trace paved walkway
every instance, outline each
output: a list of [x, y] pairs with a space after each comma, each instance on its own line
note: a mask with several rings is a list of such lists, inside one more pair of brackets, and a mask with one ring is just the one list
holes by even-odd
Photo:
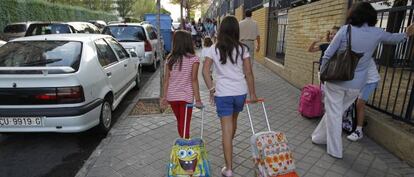
[[[352, 143], [344, 138], [344, 158], [340, 160], [335, 159], [326, 154], [326, 147], [312, 144], [310, 139], [310, 135], [316, 126], [319, 120], [310, 120], [302, 118], [297, 112], [297, 108], [300, 91], [275, 74], [259, 64], [254, 64], [254, 71], [258, 96], [266, 98], [267, 108], [271, 126], [273, 130], [282, 131], [286, 133], [290, 144], [293, 149], [297, 167], [297, 171], [301, 176], [310, 177], [318, 177], [322, 176], [331, 177], [342, 176], [357, 177], [361, 176], [378, 177], [386, 176], [390, 177], [405, 176], [414, 176], [414, 169], [409, 166], [366, 137], [360, 142]], [[117, 122], [106, 139], [104, 139], [78, 173], [76, 177], [156, 177], [165, 176], [170, 150], [174, 140], [177, 136], [175, 119], [173, 115], [160, 115], [134, 116], [126, 116]], [[239, 117], [237, 133], [234, 144], [234, 170], [237, 177], [254, 177], [249, 141], [251, 133], [247, 116], [244, 111]], [[208, 107], [205, 114], [206, 119], [204, 136], [214, 177], [220, 177], [219, 172], [224, 162], [222, 154], [220, 125], [216, 115], [214, 107]], [[262, 118], [262, 114], [257, 107], [254, 111], [255, 129], [265, 130], [266, 125]], [[198, 136], [200, 129], [200, 113], [195, 111], [192, 123], [192, 136]], [[144, 88], [142, 93], [155, 94], [150, 90], [159, 90], [155, 83], [160, 83], [156, 73], [154, 79]], [[205, 85], [201, 84], [201, 92], [204, 103], [208, 101], [208, 94]], [[147, 95], [139, 95], [143, 97], [150, 97]], [[199, 83], [203, 83], [201, 76]]]

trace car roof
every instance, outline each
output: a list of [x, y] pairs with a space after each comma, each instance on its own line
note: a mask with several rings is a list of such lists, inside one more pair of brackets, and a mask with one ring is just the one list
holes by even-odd
[[25, 37], [19, 38], [12, 40], [12, 42], [19, 41], [40, 41], [44, 40], [61, 41], [76, 41], [85, 42], [94, 41], [98, 39], [105, 38], [109, 37], [112, 38], [111, 36], [102, 34], [94, 34], [76, 33], [70, 33], [66, 34], [56, 34], [40, 35]]
[[27, 24], [38, 23], [41, 21], [28, 21], [26, 22], [16, 22], [7, 24], [6, 26], [13, 25], [18, 25]]
[[56, 21], [53, 21], [49, 22], [34, 22], [30, 24], [36, 24], [34, 25], [39, 24], [91, 24], [88, 22], [62, 22]]
[[148, 26], [154, 26], [152, 24], [145, 22], [141, 23], [141, 25], [145, 27]]
[[129, 26], [143, 26], [139, 23], [112, 23], [106, 26], [109, 26], [107, 27], [114, 26], [124, 25]]

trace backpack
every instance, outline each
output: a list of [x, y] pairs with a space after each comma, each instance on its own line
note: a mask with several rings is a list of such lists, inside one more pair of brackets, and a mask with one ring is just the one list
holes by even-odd
[[322, 117], [324, 113], [322, 99], [322, 92], [320, 86], [311, 84], [305, 86], [302, 90], [300, 98], [298, 110], [300, 114], [304, 117], [309, 118], [318, 118]]
[[210, 165], [207, 159], [207, 154], [204, 142], [201, 138], [188, 139], [184, 139], [178, 138], [173, 145], [170, 157], [170, 161], [168, 165], [168, 172], [167, 177], [191, 177], [189, 176], [198, 177], [211, 177], [210, 170]]
[[[201, 116], [201, 134], [200, 138], [193, 138], [189, 139], [179, 138], [176, 139], [172, 148], [170, 156], [170, 160], [167, 166], [167, 177], [211, 177], [210, 170], [210, 162], [208, 161], [206, 148], [205, 147], [205, 143], [202, 138], [203, 134], [204, 110], [202, 107]], [[195, 106], [192, 104], [187, 104], [185, 111], [185, 124], [187, 121], [187, 109]], [[184, 125], [184, 133], [186, 130], [186, 125]], [[186, 137], [185, 132], [183, 137]]]
[[344, 112], [342, 122], [342, 128], [343, 130], [346, 134], [350, 134], [355, 131], [355, 130], [357, 126], [356, 109], [356, 101]]

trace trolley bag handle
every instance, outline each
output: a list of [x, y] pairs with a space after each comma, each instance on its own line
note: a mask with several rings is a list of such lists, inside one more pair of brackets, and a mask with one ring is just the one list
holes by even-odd
[[[184, 130], [183, 134], [185, 139], [186, 136], [186, 128], [187, 120], [188, 108], [192, 108], [195, 107], [195, 104], [189, 103], [191, 104], [186, 104], [185, 111], [184, 129]], [[201, 133], [200, 137], [202, 140], [203, 136], [203, 132], [204, 126], [203, 128], [204, 122], [203, 124], [204, 120], [204, 110], [205, 106], [202, 106], [201, 109]]]
[[[315, 70], [315, 65], [321, 65], [319, 61], [315, 61], [313, 62], [312, 71], [312, 82], [310, 83], [314, 84], [314, 76], [315, 72], [314, 74]], [[320, 89], [322, 85], [322, 81], [319, 79], [319, 87]], [[319, 73], [319, 75], [317, 74], [319, 76], [321, 75]], [[318, 77], [318, 79], [319, 78], [321, 77]]]
[[[255, 134], [253, 123], [251, 116], [249, 105], [250, 104], [256, 104], [250, 100], [246, 100], [246, 106], [248, 115], [250, 122], [251, 127], [253, 135]], [[255, 103], [261, 103], [262, 105], [262, 106], [266, 120], [267, 126], [269, 131], [271, 131], [271, 130], [268, 118], [267, 113], [265, 106], [265, 102], [263, 98], [259, 98], [257, 102]]]
[[320, 61], [314, 61], [312, 67], [312, 80], [311, 78], [312, 82], [310, 83], [314, 84], [314, 79], [315, 69], [315, 65], [321, 64], [318, 62]]

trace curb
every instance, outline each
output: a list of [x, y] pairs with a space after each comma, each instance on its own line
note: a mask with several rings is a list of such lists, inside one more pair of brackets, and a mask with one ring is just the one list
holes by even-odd
[[[111, 142], [112, 138], [112, 133], [110, 133], [114, 130], [112, 128], [108, 133], [108, 135], [103, 139], [102, 140], [89, 157], [84, 163], [82, 167], [77, 173], [74, 177], [86, 177], [89, 171], [93, 166], [103, 150], [105, 146]], [[149, 86], [151, 81], [159, 74], [156, 73], [160, 72], [160, 69], [157, 69], [144, 85], [144, 86], [140, 88], [139, 92], [134, 98], [131, 103], [137, 103], [140, 99], [144, 98], [142, 94], [143, 94], [142, 90], [146, 90]], [[118, 123], [126, 119], [133, 108], [134, 108], [135, 104], [130, 104], [121, 115], [116, 122], [112, 127], [116, 126]]]

